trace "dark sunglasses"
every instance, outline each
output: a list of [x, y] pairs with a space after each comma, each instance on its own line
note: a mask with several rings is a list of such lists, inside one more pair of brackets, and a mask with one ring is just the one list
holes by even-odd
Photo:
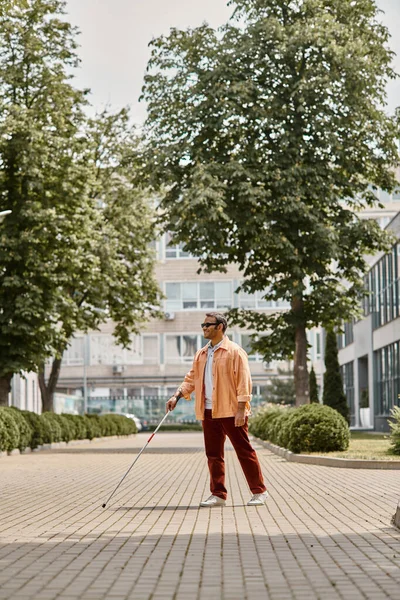
[[216, 322], [217, 323], [212, 323], [206, 322], [201, 324], [201, 328], [207, 328], [211, 326], [216, 326], [220, 324]]

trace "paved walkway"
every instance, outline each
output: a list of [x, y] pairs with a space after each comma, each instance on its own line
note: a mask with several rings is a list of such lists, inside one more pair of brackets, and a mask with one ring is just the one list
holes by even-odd
[[226, 451], [229, 497], [226, 508], [198, 509], [198, 502], [208, 493], [208, 477], [200, 433], [170, 434], [158, 433], [105, 511], [101, 506], [147, 439], [146, 433], [129, 439], [82, 445], [69, 449], [0, 458], [0, 600], [221, 600], [282, 600], [385, 599], [400, 600], [400, 532], [389, 525], [400, 496], [400, 472], [350, 470], [290, 463], [262, 448], [257, 448], [270, 493], [267, 507], [245, 507], [250, 495], [233, 450]]

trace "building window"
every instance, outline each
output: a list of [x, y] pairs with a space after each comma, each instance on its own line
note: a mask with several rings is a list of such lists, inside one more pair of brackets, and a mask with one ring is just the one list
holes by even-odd
[[372, 314], [373, 326], [374, 329], [383, 325], [399, 317], [400, 315], [400, 244], [396, 244], [389, 253], [384, 256], [370, 271], [364, 280], [365, 282], [366, 294], [363, 300], [363, 311], [365, 316]]
[[354, 380], [354, 364], [352, 361], [341, 366], [340, 368], [343, 384], [343, 386], [349, 408], [350, 416], [350, 426], [355, 426], [355, 403]]
[[343, 331], [337, 335], [338, 349], [342, 349], [354, 342], [354, 327], [355, 319], [351, 320], [351, 321], [343, 323], [342, 324]]
[[193, 334], [171, 335], [167, 334], [165, 337], [165, 361], [167, 364], [188, 363], [192, 362], [196, 353], [202, 346], [201, 340], [202, 336], [198, 334]]
[[170, 282], [165, 284], [165, 291], [167, 298], [165, 302], [165, 310], [169, 312], [184, 310], [222, 310], [232, 308], [232, 281], [224, 281], [218, 282], [208, 281], [206, 282]]
[[266, 292], [258, 291], [254, 293], [249, 293], [242, 291], [239, 294], [239, 307], [245, 309], [251, 309], [258, 310], [256, 309], [277, 308], [290, 308], [290, 303], [286, 301], [280, 300], [277, 301], [273, 300], [267, 300], [263, 298]]
[[168, 232], [165, 235], [165, 255], [166, 259], [176, 259], [189, 258], [193, 258], [191, 254], [183, 250], [183, 243], [177, 244], [171, 244], [172, 233]]
[[315, 329], [307, 330], [307, 339], [308, 343], [311, 347], [309, 353], [310, 351], [310, 360], [313, 362], [319, 360], [321, 357], [321, 333]]
[[321, 334], [320, 332], [316, 332], [315, 341], [315, 353], [316, 359], [320, 359], [321, 357]]
[[[245, 351], [248, 355], [248, 360], [251, 362], [264, 362], [263, 355], [257, 352], [252, 349], [252, 334], [241, 334], [241, 342], [240, 344]], [[260, 336], [256, 336], [258, 337], [254, 339], [256, 339]]]
[[66, 366], [78, 366], [84, 364], [84, 338], [82, 335], [81, 337], [77, 336], [72, 339], [68, 347], [63, 355], [63, 364]]
[[132, 343], [129, 349], [116, 345], [114, 337], [110, 334], [90, 335], [90, 365], [125, 365], [148, 364], [159, 364], [159, 344], [158, 335], [132, 336]]
[[380, 416], [384, 416], [388, 417], [392, 408], [400, 405], [400, 342], [396, 342], [374, 352], [375, 386], [375, 392], [376, 414]]
[[142, 335], [143, 347], [143, 364], [159, 364], [160, 360], [159, 359], [159, 335]]

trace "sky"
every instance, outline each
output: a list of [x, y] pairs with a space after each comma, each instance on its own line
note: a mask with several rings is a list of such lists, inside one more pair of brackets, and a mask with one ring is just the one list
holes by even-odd
[[[139, 124], [144, 121], [146, 110], [144, 103], [138, 101], [143, 83], [143, 79], [150, 52], [148, 45], [152, 38], [167, 33], [171, 27], [184, 28], [197, 26], [205, 21], [215, 28], [227, 21], [232, 11], [225, 0], [66, 0], [69, 21], [78, 27], [81, 33], [78, 39], [79, 47], [79, 55], [82, 61], [75, 80], [75, 86], [82, 88], [91, 88], [90, 102], [98, 112], [108, 104], [115, 110], [127, 105], [131, 107], [133, 121]], [[388, 27], [392, 35], [390, 45], [397, 55], [394, 61], [394, 67], [400, 74], [400, 37], [397, 33], [400, 25], [400, 0], [377, 0], [377, 4], [384, 12], [381, 19]], [[388, 84], [388, 110], [393, 111], [396, 106], [400, 105], [400, 80]]]

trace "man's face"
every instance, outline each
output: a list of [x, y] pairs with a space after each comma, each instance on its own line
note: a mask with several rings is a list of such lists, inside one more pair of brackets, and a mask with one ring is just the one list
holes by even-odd
[[215, 317], [205, 316], [203, 323], [203, 335], [207, 340], [212, 340], [219, 335], [222, 326], [220, 323], [218, 326]]

